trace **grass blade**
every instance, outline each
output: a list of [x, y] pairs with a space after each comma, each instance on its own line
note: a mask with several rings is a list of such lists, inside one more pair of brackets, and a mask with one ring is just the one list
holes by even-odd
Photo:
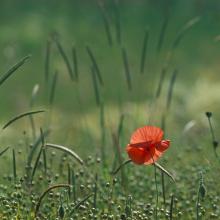
[[60, 150], [70, 155], [78, 161], [76, 162], [79, 162], [82, 166], [83, 164], [83, 160], [73, 151], [66, 147], [59, 145], [50, 143], [46, 143], [45, 146], [46, 147], [48, 147]]
[[103, 5], [101, 1], [98, 1], [98, 6], [101, 12], [101, 14], [105, 30], [107, 38], [109, 45], [110, 46], [112, 46], [112, 36], [111, 34], [109, 21]]
[[76, 49], [73, 45], [72, 49], [72, 53], [73, 65], [74, 74], [77, 82], [79, 79], [78, 64], [78, 61]]
[[59, 72], [55, 71], [52, 82], [52, 84], [49, 98], [49, 102], [50, 106], [52, 106], [54, 102], [55, 93], [58, 77], [58, 73]]
[[99, 92], [98, 85], [96, 77], [95, 71], [93, 67], [91, 67], [92, 78], [93, 82], [93, 86], [95, 95], [96, 101], [97, 106], [100, 106], [100, 97]]
[[100, 121], [101, 137], [101, 157], [104, 167], [106, 166], [106, 151], [105, 146], [106, 138], [106, 134], [105, 119], [105, 110], [104, 105], [102, 102], [100, 105]]
[[59, 52], [61, 56], [62, 57], [65, 64], [67, 68], [69, 75], [72, 81], [73, 80], [74, 80], [73, 72], [68, 58], [58, 38], [57, 34], [56, 33], [53, 37], [53, 39], [55, 42]]
[[161, 72], [160, 78], [159, 81], [158, 87], [156, 91], [156, 99], [158, 99], [161, 93], [163, 84], [164, 82], [165, 77], [166, 73], [166, 68], [163, 68]]
[[172, 179], [173, 182], [175, 182], [175, 179], [174, 178], [166, 169], [156, 162], [154, 162], [154, 165], [165, 174]]
[[165, 188], [165, 184], [164, 173], [165, 172], [161, 171], [161, 178], [162, 188], [163, 202], [165, 206], [166, 204], [166, 199]]
[[180, 42], [189, 29], [193, 27], [194, 25], [200, 21], [200, 17], [194, 17], [185, 24], [178, 33], [173, 43], [172, 48], [173, 49], [177, 48]]
[[104, 85], [100, 70], [94, 56], [92, 51], [89, 46], [86, 46], [86, 49], [89, 56], [91, 60], [93, 65], [92, 64], [93, 68], [94, 66], [95, 72], [97, 75], [99, 82], [102, 86]]
[[93, 202], [93, 208], [95, 208], [96, 210], [97, 206], [97, 191], [98, 187], [97, 186], [98, 176], [96, 172], [95, 179], [94, 188], [93, 189], [94, 191], [93, 195], [94, 193]]
[[170, 206], [169, 219], [172, 220], [173, 218], [173, 207], [174, 199], [174, 195], [171, 196]]
[[146, 60], [146, 56], [148, 43], [149, 37], [149, 29], [146, 29], [144, 38], [142, 50], [141, 57], [140, 69], [140, 73], [144, 73], [145, 66]]
[[40, 197], [36, 205], [34, 214], [36, 218], [38, 213], [38, 212], [42, 201], [45, 196], [52, 190], [56, 188], [67, 188], [68, 186], [68, 188], [72, 187], [68, 184], [56, 184], [58, 185], [54, 185], [45, 190]]
[[43, 110], [38, 110], [36, 111], [32, 111], [23, 113], [17, 116], [16, 116], [10, 120], [4, 125], [2, 129], [5, 129], [6, 128], [13, 123], [18, 120], [24, 117], [29, 116], [31, 115], [46, 112]]
[[51, 41], [49, 40], [47, 40], [46, 48], [45, 59], [45, 81], [47, 84], [49, 80], [50, 64], [50, 57], [51, 45]]
[[92, 196], [93, 196], [93, 193], [92, 193], [88, 195], [74, 206], [72, 210], [69, 215], [71, 216], [74, 212], [75, 210], [79, 208], [79, 206], [85, 202]]
[[165, 34], [168, 24], [169, 18], [167, 14], [164, 18], [160, 33], [157, 46], [157, 51], [160, 52], [161, 48], [162, 48], [165, 36]]
[[1, 150], [0, 155], [1, 156], [10, 148], [9, 147], [5, 148], [2, 152]]
[[71, 170], [72, 183], [73, 197], [73, 201], [76, 202], [76, 178], [74, 170]]
[[5, 73], [1, 75], [0, 80], [0, 86], [16, 71], [18, 69], [32, 56], [29, 55], [27, 56], [26, 56], [23, 58], [17, 63], [13, 66]]
[[173, 93], [173, 89], [176, 79], [178, 73], [179, 72], [175, 69], [171, 77], [169, 88], [167, 98], [167, 102], [166, 109], [169, 110], [171, 103]]
[[[31, 110], [34, 104], [34, 102], [36, 98], [37, 94], [39, 90], [39, 84], [37, 84], [33, 87], [30, 103], [30, 106]], [[32, 115], [29, 116], [30, 120], [31, 127], [33, 138], [34, 141], [36, 137], [36, 132], [35, 123]]]
[[121, 21], [120, 17], [119, 6], [118, 0], [114, 0], [113, 3], [114, 3], [114, 7], [115, 21], [116, 37], [118, 44], [121, 44], [121, 23], [120, 19]]
[[16, 166], [16, 161], [15, 150], [13, 149], [12, 153], [13, 153], [12, 157], [13, 155], [13, 171], [14, 181], [15, 181], [17, 177]]
[[122, 48], [122, 55], [124, 66], [126, 78], [127, 83], [128, 87], [128, 88], [131, 92], [132, 89], [132, 87], [131, 78], [130, 71], [128, 63], [127, 54], [125, 48]]
[[36, 170], [38, 166], [41, 155], [43, 149], [41, 146], [41, 148], [36, 159], [32, 173], [30, 181], [30, 183], [32, 183]]

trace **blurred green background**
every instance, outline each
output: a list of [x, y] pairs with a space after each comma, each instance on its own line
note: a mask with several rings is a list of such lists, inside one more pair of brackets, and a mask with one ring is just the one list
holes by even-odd
[[[197, 17], [200, 19], [193, 27], [186, 31], [170, 62], [162, 92], [160, 103], [155, 110], [156, 124], [160, 123], [171, 75], [174, 69], [178, 69], [178, 74], [174, 89], [171, 111], [172, 118], [169, 123], [173, 129], [179, 128], [182, 130], [187, 122], [196, 119], [200, 120], [200, 116], [206, 111], [214, 111], [216, 119], [220, 119], [218, 108], [220, 101], [219, 94], [220, 90], [219, 75], [220, 42], [216, 39], [220, 32], [219, 16], [220, 1], [197, 0], [177, 1], [149, 0], [127, 1], [82, 1], [77, 0], [49, 1], [19, 0], [21, 1], [2, 1], [0, 11], [0, 25], [1, 29], [0, 40], [0, 70], [2, 74], [25, 55], [32, 54], [31, 59], [14, 74], [0, 89], [1, 115], [1, 123], [13, 116], [30, 109], [29, 105], [32, 91], [35, 84], [39, 84], [41, 89], [34, 105], [37, 108], [48, 108], [48, 92], [51, 88], [51, 83], [54, 72], [59, 71], [54, 104], [54, 108], [57, 113], [57, 120], [62, 129], [81, 116], [85, 119], [87, 113], [92, 135], [94, 126], [93, 120], [94, 116], [98, 120], [99, 116], [95, 113], [100, 111], [96, 106], [91, 75], [91, 61], [85, 49], [87, 44], [92, 49], [104, 80], [104, 87], [100, 87], [100, 92], [108, 113], [109, 122], [125, 111], [131, 111], [144, 124], [147, 118], [144, 112], [148, 109], [157, 88], [162, 68], [166, 65], [166, 60], [178, 33], [186, 23]], [[44, 74], [46, 42], [55, 31], [59, 34], [60, 41], [72, 65], [71, 49], [73, 44], [77, 50], [79, 74], [79, 83], [71, 82], [64, 62], [57, 49], [56, 45], [52, 43], [50, 66], [50, 83], [46, 84], [44, 80]], [[126, 49], [133, 87], [133, 91], [128, 91], [126, 83], [123, 62], [121, 52], [122, 47]], [[140, 73], [140, 64], [145, 28], [149, 28], [149, 38], [144, 75]], [[103, 11], [108, 20], [113, 43], [109, 46], [102, 15]], [[121, 30], [121, 44], [116, 41], [116, 24], [117, 20], [115, 7], [116, 2]], [[164, 36], [160, 52], [157, 47], [164, 21], [168, 15], [168, 20]], [[103, 5], [103, 10], [99, 8], [99, 4]]]

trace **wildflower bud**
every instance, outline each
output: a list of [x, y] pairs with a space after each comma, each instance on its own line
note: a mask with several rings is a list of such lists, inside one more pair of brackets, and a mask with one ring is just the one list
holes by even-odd
[[213, 117], [212, 116], [212, 112], [206, 112], [206, 116], [209, 118]]
[[216, 149], [218, 146], [218, 141], [214, 140], [213, 143], [214, 148]]
[[204, 184], [202, 183], [199, 188], [199, 192], [202, 199], [204, 199], [204, 198], [206, 194], [206, 188]]
[[61, 205], [58, 212], [59, 212], [59, 216], [61, 220], [62, 218], [63, 220], [65, 212], [63, 206]]

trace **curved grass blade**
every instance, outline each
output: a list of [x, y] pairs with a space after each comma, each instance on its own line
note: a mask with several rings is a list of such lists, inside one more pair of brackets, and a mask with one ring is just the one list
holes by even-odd
[[46, 112], [43, 110], [39, 110], [37, 111], [32, 111], [23, 113], [17, 116], [16, 116], [10, 120], [4, 125], [2, 129], [5, 129], [6, 128], [13, 123], [18, 120], [24, 117], [29, 116], [31, 115]]
[[1, 156], [10, 148], [9, 147], [5, 148], [2, 152], [1, 150], [0, 155]]
[[23, 58], [17, 63], [13, 66], [5, 73], [1, 75], [0, 80], [0, 87], [12, 74], [26, 62], [31, 56], [32, 55], [27, 55], [29, 56], [26, 56]]
[[116, 170], [111, 173], [114, 175], [116, 175], [123, 166], [133, 161], [129, 159], [129, 160], [126, 161], [121, 164]]
[[48, 143], [47, 144], [46, 142], [45, 147], [49, 147], [60, 150], [70, 155], [74, 158], [82, 165], [83, 165], [83, 160], [73, 151], [66, 147], [60, 145]]
[[131, 76], [128, 62], [127, 55], [125, 48], [122, 48], [122, 55], [124, 66], [126, 78], [127, 83], [128, 87], [128, 88], [131, 92], [132, 88]]
[[175, 181], [174, 177], [166, 170], [166, 169], [156, 162], [154, 162], [154, 164], [157, 168], [163, 172], [169, 177], [171, 178], [174, 183]]
[[195, 24], [199, 22], [201, 18], [200, 17], [196, 17], [194, 18], [193, 18], [186, 23], [181, 29], [178, 33], [173, 43], [172, 48], [173, 49], [177, 48], [177, 47], [184, 36], [189, 29], [192, 28]]
[[92, 51], [89, 46], [86, 46], [86, 49], [89, 56], [91, 60], [95, 70], [95, 72], [97, 75], [99, 81], [102, 86], [104, 85], [104, 84], [101, 74], [100, 70], [94, 56]]
[[149, 29], [146, 29], [144, 38], [142, 51], [141, 56], [140, 71], [140, 73], [144, 73], [145, 65], [146, 56], [148, 43], [149, 35]]
[[34, 214], [36, 218], [42, 201], [45, 196], [52, 190], [56, 188], [68, 188], [66, 187], [70, 188], [71, 186], [68, 184], [56, 184], [58, 185], [54, 185], [50, 187], [46, 190], [43, 192], [38, 201], [35, 208], [35, 211]]

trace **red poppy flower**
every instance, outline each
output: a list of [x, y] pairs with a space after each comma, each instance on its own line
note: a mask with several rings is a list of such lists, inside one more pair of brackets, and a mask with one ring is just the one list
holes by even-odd
[[162, 156], [165, 150], [166, 151], [170, 144], [170, 140], [162, 140], [164, 132], [160, 128], [153, 126], [144, 126], [144, 127], [137, 129], [132, 135], [130, 141], [131, 142], [127, 145], [126, 150], [130, 158], [134, 163], [139, 164], [146, 164], [144, 165], [152, 164], [157, 161], [158, 158]]

